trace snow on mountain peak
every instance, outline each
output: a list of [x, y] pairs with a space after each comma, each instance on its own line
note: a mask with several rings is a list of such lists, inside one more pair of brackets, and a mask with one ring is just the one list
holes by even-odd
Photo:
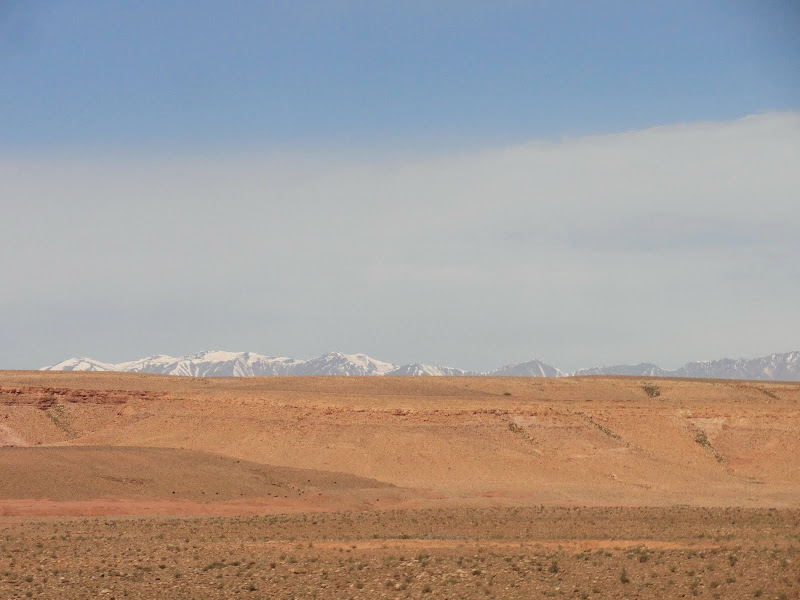
[[383, 375], [395, 369], [396, 365], [376, 360], [363, 354], [347, 354], [340, 352], [333, 352], [308, 360], [297, 366], [297, 374], [304, 375]]
[[54, 365], [40, 369], [41, 370], [68, 371], [116, 371], [116, 365], [110, 363], [106, 363], [85, 357], [75, 357], [63, 361]]
[[425, 365], [420, 363], [414, 363], [401, 366], [387, 373], [388, 376], [454, 376], [481, 375], [478, 373], [473, 373], [450, 367]]
[[495, 376], [518, 377], [563, 377], [567, 375], [556, 368], [546, 364], [535, 358], [534, 360], [505, 366], [490, 372], [486, 375]]

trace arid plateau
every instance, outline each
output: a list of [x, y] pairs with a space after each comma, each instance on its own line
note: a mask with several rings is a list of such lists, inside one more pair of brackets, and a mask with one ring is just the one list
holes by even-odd
[[792, 383], [616, 377], [520, 378], [477, 377], [313, 377], [195, 378], [110, 372], [106, 373], [0, 371], [0, 598], [533, 598], [680, 598], [800, 598], [800, 384]]

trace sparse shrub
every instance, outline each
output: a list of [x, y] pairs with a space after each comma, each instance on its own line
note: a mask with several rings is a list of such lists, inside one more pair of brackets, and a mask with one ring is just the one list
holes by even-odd
[[558, 573], [559, 571], [559, 566], [557, 561], [553, 560], [549, 568], [549, 572], [552, 573]]
[[702, 430], [698, 430], [695, 437], [695, 442], [699, 445], [707, 449], [709, 449], [711, 446], [706, 433]]
[[773, 392], [765, 388], [756, 388], [760, 391], [767, 396], [773, 399], [779, 400], [780, 398]]
[[641, 386], [646, 395], [650, 398], [654, 398], [660, 396], [661, 392], [659, 386], [652, 384], [644, 384]]
[[525, 435], [525, 431], [522, 427], [517, 424], [513, 422], [511, 422], [508, 426], [509, 430], [513, 433], [519, 435]]

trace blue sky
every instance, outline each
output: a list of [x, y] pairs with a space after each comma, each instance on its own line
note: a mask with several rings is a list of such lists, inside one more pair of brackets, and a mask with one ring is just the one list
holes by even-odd
[[671, 2], [407, 1], [228, 2], [205, 0], [0, 0], [0, 283], [0, 368], [36, 368], [77, 355], [115, 363], [158, 353], [181, 355], [212, 348], [307, 358], [331, 351], [362, 352], [393, 363], [424, 362], [480, 371], [537, 357], [564, 370], [650, 360], [671, 369], [690, 360], [757, 356], [800, 347], [800, 235], [800, 9], [797, 2], [676, 0]]
[[460, 148], [523, 142], [534, 139], [616, 132], [678, 122], [731, 119], [762, 111], [796, 109], [800, 101], [800, 6], [795, 2], [689, 1], [654, 2], [432, 1], [421, 2], [355, 1], [286, 2], [187, 0], [129, 2], [118, 0], [3, 0], [0, 21], [0, 147], [9, 150], [38, 148], [223, 146], [401, 148]]

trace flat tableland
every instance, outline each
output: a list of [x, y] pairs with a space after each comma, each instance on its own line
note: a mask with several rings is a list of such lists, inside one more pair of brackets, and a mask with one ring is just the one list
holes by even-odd
[[0, 598], [297, 598], [445, 598], [618, 597], [799, 598], [800, 587], [800, 385], [787, 383], [620, 378], [399, 378], [281, 377], [242, 379], [200, 379], [116, 373], [0, 372]]

